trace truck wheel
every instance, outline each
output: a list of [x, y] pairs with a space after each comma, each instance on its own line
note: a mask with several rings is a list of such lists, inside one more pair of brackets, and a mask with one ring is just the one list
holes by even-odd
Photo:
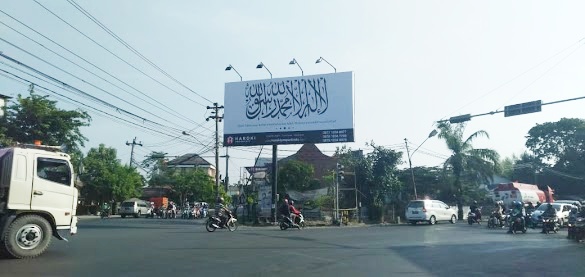
[[1, 238], [3, 251], [5, 252], [11, 257], [20, 259], [27, 258], [33, 258], [42, 254], [50, 245], [52, 234], [52, 228], [48, 221], [42, 217], [37, 215], [26, 215], [15, 219]]

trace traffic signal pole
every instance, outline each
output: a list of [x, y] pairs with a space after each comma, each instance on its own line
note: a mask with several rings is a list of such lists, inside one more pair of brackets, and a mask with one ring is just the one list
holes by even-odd
[[554, 101], [552, 102], [544, 103], [540, 100], [522, 103], [513, 105], [505, 106], [504, 110], [500, 110], [479, 114], [474, 115], [468, 114], [451, 117], [446, 120], [440, 120], [436, 123], [460, 123], [468, 121], [475, 117], [487, 115], [493, 115], [497, 113], [504, 113], [504, 116], [507, 117], [530, 113], [541, 112], [541, 108], [542, 106], [560, 103], [578, 100], [585, 99], [585, 96], [573, 98]]

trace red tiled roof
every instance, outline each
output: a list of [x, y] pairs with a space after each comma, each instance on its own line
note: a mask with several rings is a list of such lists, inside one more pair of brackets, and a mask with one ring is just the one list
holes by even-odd
[[311, 165], [314, 167], [315, 173], [314, 178], [323, 181], [323, 176], [328, 175], [330, 171], [335, 170], [337, 161], [337, 158], [331, 157], [324, 154], [319, 150], [315, 144], [303, 144], [303, 146], [294, 154], [281, 160], [280, 163], [286, 163], [287, 161], [294, 160], [303, 162]]

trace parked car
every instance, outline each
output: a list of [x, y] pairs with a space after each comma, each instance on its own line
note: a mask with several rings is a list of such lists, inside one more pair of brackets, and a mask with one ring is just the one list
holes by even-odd
[[456, 223], [457, 219], [457, 211], [449, 206], [443, 202], [438, 200], [413, 200], [409, 202], [406, 211], [406, 220], [413, 225], [419, 222], [427, 222], [432, 225], [440, 221], [449, 221], [452, 223]]
[[[557, 213], [557, 217], [559, 220], [561, 226], [565, 226], [568, 222], [569, 214], [572, 207], [575, 207], [570, 203], [561, 203], [555, 202], [550, 204], [555, 208]], [[542, 203], [532, 214], [532, 222], [537, 226], [542, 226], [542, 214], [547, 208], [548, 203]]]

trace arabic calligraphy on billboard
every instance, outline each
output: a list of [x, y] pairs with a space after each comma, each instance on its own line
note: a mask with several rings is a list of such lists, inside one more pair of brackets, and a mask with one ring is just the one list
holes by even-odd
[[322, 143], [354, 142], [353, 101], [353, 77], [352, 72], [339, 73], [283, 78], [229, 83], [225, 84], [224, 112], [224, 146], [232, 146], [287, 144]]

